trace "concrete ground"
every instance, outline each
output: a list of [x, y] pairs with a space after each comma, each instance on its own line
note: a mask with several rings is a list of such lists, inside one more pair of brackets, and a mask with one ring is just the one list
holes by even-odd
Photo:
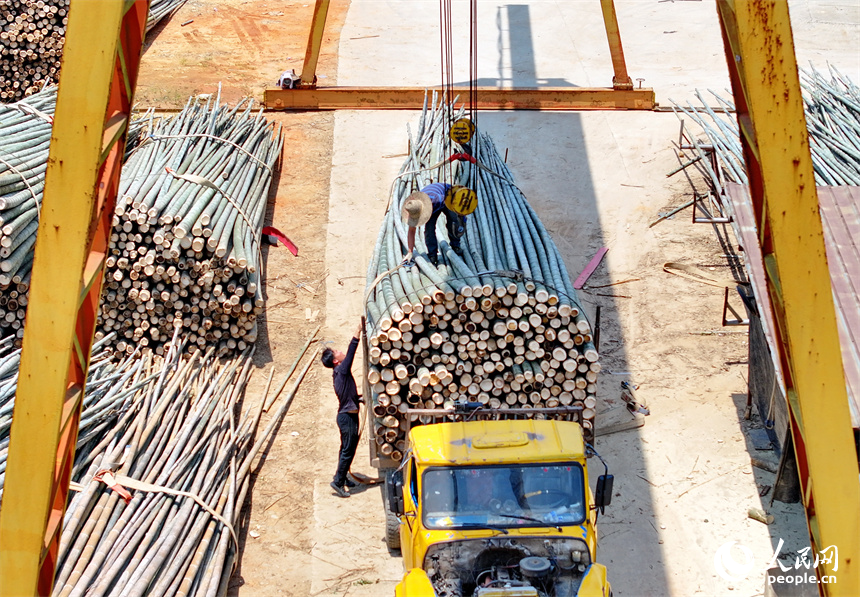
[[[747, 345], [744, 331], [720, 329], [722, 290], [663, 273], [664, 262], [681, 261], [728, 276], [725, 251], [712, 227], [690, 224], [688, 210], [649, 229], [657, 215], [689, 200], [689, 184], [681, 177], [665, 177], [678, 164], [670, 148], [680, 123], [672, 113], [596, 112], [562, 113], [480, 113], [477, 123], [507, 155], [513, 175], [556, 241], [573, 278], [602, 246], [610, 250], [581, 297], [590, 315], [601, 307], [601, 411], [619, 407], [622, 380], [634, 383], [652, 411], [643, 428], [598, 438], [597, 447], [615, 475], [615, 499], [600, 522], [599, 559], [608, 566], [615, 595], [762, 595], [764, 570], [781, 538], [785, 556], [805, 546], [805, 520], [801, 506], [777, 504], [770, 510], [777, 520], [769, 527], [746, 517], [749, 507], [769, 508], [770, 496], [758, 497], [774, 476], [751, 466], [744, 416]], [[270, 249], [267, 256], [267, 314], [256, 363], [283, 371], [318, 322], [326, 340], [344, 347], [361, 313], [365, 271], [394, 178], [407, 150], [407, 126], [416, 127], [416, 111], [269, 115], [286, 127], [288, 143], [270, 220], [301, 246], [298, 259]], [[370, 487], [343, 501], [327, 486], [336, 463], [338, 439], [328, 371], [318, 367], [306, 379], [258, 474], [243, 535], [243, 557], [232, 586], [238, 596], [390, 595], [403, 572], [400, 558], [385, 548], [380, 488]], [[146, 54], [141, 79], [146, 98], [162, 105], [201, 89], [201, 77], [225, 76], [225, 96], [270, 85], [285, 67], [299, 70], [306, 36], [300, 24], [309, 22], [313, 1], [193, 0], [163, 29]], [[612, 73], [598, 1], [590, 0], [502, 2], [479, 1], [478, 81], [489, 86], [610, 86]], [[333, 2], [319, 72], [322, 85], [439, 85], [439, 3], [434, 0]], [[706, 0], [615, 0], [629, 73], [655, 89], [659, 103], [695, 101], [695, 89], [722, 91], [729, 87], [715, 4]], [[860, 83], [860, 5], [854, 0], [793, 0], [790, 5], [800, 65], [812, 62], [822, 71], [830, 63]], [[455, 0], [455, 80], [467, 83], [468, 2]], [[352, 470], [374, 476], [363, 441]], [[244, 62], [221, 62], [225, 44], [244, 54]], [[748, 549], [753, 560], [745, 567], [741, 548]], [[257, 374], [250, 396], [266, 376]], [[185, 30], [178, 27], [191, 17], [196, 22]]]
[[[589, 307], [601, 306], [604, 374], [600, 394], [607, 409], [618, 404], [621, 379], [637, 383], [652, 412], [644, 428], [599, 438], [597, 447], [616, 474], [616, 500], [601, 524], [600, 557], [608, 566], [616, 595], [754, 595], [763, 593], [763, 571], [781, 537], [793, 551], [805, 546], [805, 522], [801, 506], [774, 505], [777, 523], [769, 527], [746, 517], [749, 507], [769, 507], [758, 491], [774, 477], [751, 467], [742, 414], [746, 396], [746, 343], [744, 334], [700, 335], [720, 328], [721, 291], [662, 273], [663, 262], [682, 261], [728, 273], [722, 249], [711, 227], [690, 225], [688, 212], [648, 229], [656, 214], [687, 199], [687, 183], [664, 175], [677, 165], [669, 143], [677, 137], [679, 122], [672, 113], [480, 113], [479, 128], [493, 136], [522, 188], [558, 244], [572, 277], [578, 274], [601, 245], [609, 248], [607, 259], [592, 284], [639, 279], [607, 290], [581, 294]], [[611, 82], [610, 61], [597, 2], [519, 2], [514, 4], [479, 2], [478, 80], [482, 85], [527, 87], [545, 85], [605, 86]], [[416, 113], [338, 112], [335, 117], [327, 259], [331, 275], [346, 276], [365, 271], [392, 180], [403, 159], [381, 157], [405, 152], [406, 126], [417, 122]], [[630, 2], [616, 2], [629, 73], [655, 89], [659, 103], [695, 101], [694, 90], [730, 88], [714, 3], [708, 2]], [[337, 79], [340, 85], [433, 85], [439, 82], [438, 2], [399, 3], [353, 0], [342, 31]], [[800, 64], [826, 68], [826, 59], [856, 81], [860, 80], [857, 3], [796, 2], [791, 5]], [[350, 287], [329, 285], [327, 327], [345, 342], [350, 320], [360, 311], [363, 281], [357, 278]], [[719, 547], [734, 540], [753, 551], [755, 569], [730, 581], [720, 576], [714, 566]], [[352, 516], [363, 516], [363, 507], [321, 497], [315, 510], [320, 530], [347, 508]], [[468, 82], [465, 26], [453, 48], [463, 56], [454, 80]], [[383, 558], [379, 574], [390, 584], [400, 572]], [[467, 2], [454, 3], [455, 13], [467, 24]], [[325, 477], [317, 494], [328, 494]], [[361, 500], [378, 508], [378, 497]]]

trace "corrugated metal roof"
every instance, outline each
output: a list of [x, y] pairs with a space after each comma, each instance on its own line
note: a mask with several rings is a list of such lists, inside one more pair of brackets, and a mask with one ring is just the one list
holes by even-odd
[[[818, 194], [835, 307], [853, 429], [860, 427], [860, 186], [817, 186]], [[764, 273], [764, 267], [748, 187], [728, 182], [726, 189], [731, 200], [735, 232], [745, 252], [745, 262], [754, 290], [764, 330], [770, 345], [775, 367], [784, 391], [784, 385], [780, 367], [773, 350], [775, 325]]]
[[825, 244], [834, 298], [845, 373], [852, 415], [852, 427], [860, 426], [860, 350], [860, 268], [860, 219], [860, 188], [853, 186], [818, 186], [819, 205], [824, 226]]

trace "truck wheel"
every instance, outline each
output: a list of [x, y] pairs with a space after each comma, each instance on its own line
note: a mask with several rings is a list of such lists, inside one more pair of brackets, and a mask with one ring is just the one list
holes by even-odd
[[392, 472], [388, 471], [385, 476], [385, 483], [384, 487], [383, 498], [385, 521], [385, 537], [387, 547], [391, 550], [401, 550], [401, 544], [399, 530], [400, 522], [397, 516], [392, 512], [388, 496], [390, 492], [389, 487], [393, 483], [392, 476]]
[[400, 521], [386, 506], [385, 510], [386, 538], [386, 544], [389, 549], [394, 550], [401, 550], [401, 542], [399, 532]]

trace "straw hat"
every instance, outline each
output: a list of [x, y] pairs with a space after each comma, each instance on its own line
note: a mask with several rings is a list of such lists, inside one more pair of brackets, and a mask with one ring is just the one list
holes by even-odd
[[425, 193], [418, 191], [410, 194], [404, 202], [401, 215], [404, 223], [410, 227], [416, 227], [426, 224], [429, 220], [432, 214], [433, 209], [432, 202], [429, 196]]

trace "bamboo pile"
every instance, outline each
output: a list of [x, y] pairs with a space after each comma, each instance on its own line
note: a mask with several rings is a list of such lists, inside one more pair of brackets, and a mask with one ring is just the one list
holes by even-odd
[[124, 165], [106, 268], [106, 276], [97, 337], [115, 330], [119, 336], [115, 351], [130, 353], [136, 345], [151, 346], [159, 355], [172, 334], [174, 322], [180, 322], [192, 347], [217, 346], [219, 354], [246, 348], [255, 342], [257, 331], [256, 317], [263, 305], [260, 265], [260, 237], [273, 170], [282, 145], [281, 131], [268, 123], [260, 112], [252, 114], [252, 101], [240, 112], [241, 104], [231, 109], [212, 98], [203, 104], [191, 100], [178, 115], [152, 122], [147, 136]]
[[[59, 80], [70, 0], [0, 0], [0, 102], [13, 102], [36, 93], [49, 83]], [[162, 21], [173, 15], [187, 0], [151, 0], [146, 25], [147, 33]]]
[[[410, 154], [394, 184], [393, 200], [383, 222], [369, 269], [366, 306], [369, 368], [367, 380], [372, 387], [375, 436], [379, 453], [395, 461], [402, 459], [407, 427], [437, 420], [430, 411], [454, 409], [457, 404], [474, 401], [498, 410], [568, 408], [564, 416], [580, 422], [587, 437], [592, 438], [597, 374], [601, 370], [590, 327], [556, 246], [519, 189], [488, 136], [480, 135], [473, 140], [473, 154], [481, 167], [465, 164], [454, 177], [462, 184], [477, 181], [478, 208], [466, 221], [466, 233], [461, 242], [462, 258], [451, 249], [443, 223], [436, 227], [441, 249], [438, 268], [427, 261], [421, 228], [416, 236], [416, 266], [400, 266], [406, 251], [406, 228], [400, 217], [402, 201], [412, 192], [441, 179], [440, 163], [454, 151], [447, 136], [447, 106], [434, 100], [422, 115], [417, 138], [410, 141]], [[536, 416], [552, 416], [536, 410]]]
[[[77, 459], [84, 458], [91, 445], [98, 442], [105, 430], [113, 425], [128, 408], [134, 394], [142, 384], [149, 383], [153, 377], [142, 374], [140, 353], [135, 353], [120, 361], [113, 359], [107, 345], [116, 338], [113, 334], [94, 344], [87, 382], [87, 394], [83, 402], [84, 413], [80, 421], [77, 448]], [[15, 396], [17, 386], [21, 349], [14, 347], [12, 336], [0, 341], [0, 503], [2, 496]]]
[[18, 100], [37, 92], [47, 83], [58, 79], [64, 42], [69, 0], [3, 0], [0, 4], [0, 101], [5, 102]]
[[164, 19], [169, 17], [185, 4], [186, 0], [151, 0], [149, 10], [146, 26], [147, 33]]
[[0, 502], [2, 502], [2, 494], [5, 475], [10, 437], [10, 430], [14, 405], [14, 399], [18, 376], [18, 369], [20, 361], [20, 350], [12, 346], [12, 337], [0, 341]]
[[[15, 336], [15, 346], [21, 347], [39, 214], [42, 199], [57, 91], [57, 86], [50, 86], [25, 100], [0, 106], [0, 137], [5, 141], [0, 146], [0, 338]], [[133, 141], [139, 137], [144, 121], [141, 117], [132, 120], [129, 129], [129, 139]], [[145, 116], [152, 117], [149, 111]]]
[[[290, 390], [262, 433], [256, 433], [264, 408], [272, 406], [280, 391], [267, 398], [272, 376], [257, 404], [241, 413], [239, 406], [252, 366], [252, 347], [240, 356], [224, 360], [216, 359], [213, 347], [182, 358], [178, 327], [164, 359], [148, 351], [134, 362], [142, 363], [130, 381], [136, 389], [114, 424], [78, 456], [73, 477], [80, 486], [66, 509], [53, 593], [54, 597], [135, 596], [224, 595], [238, 554], [237, 529], [256, 458], [281, 423], [316, 354], [310, 356]], [[131, 495], [123, 496], [117, 486], [109, 490], [105, 470]]]
[[0, 138], [4, 139], [0, 147], [0, 338], [14, 336], [18, 347], [23, 336], [25, 314], [37, 227], [52, 128], [51, 120], [56, 102], [56, 86], [50, 86], [44, 90], [30, 97], [26, 101], [0, 105]]
[[[860, 89], [831, 66], [831, 79], [827, 79], [814, 68], [800, 71], [806, 120], [811, 154], [817, 185], [860, 185]], [[704, 131], [705, 139], [689, 138], [693, 158], [686, 165], [695, 164], [717, 196], [722, 195], [722, 178], [741, 184], [748, 184], [744, 160], [733, 102], [710, 90], [714, 107], [708, 106], [707, 97], [697, 90], [695, 94], [702, 107], [695, 107], [689, 103], [685, 107], [673, 101], [673, 110], [679, 118], [686, 116]], [[711, 147], [717, 161], [712, 162], [707, 154]]]
[[829, 81], [813, 68], [809, 71], [801, 70], [801, 82], [804, 92], [805, 113], [809, 135], [811, 154], [818, 184], [837, 185], [860, 185], [860, 89], [831, 66], [831, 77]]
[[[214, 347], [188, 353], [178, 325], [163, 357], [146, 348], [118, 360], [108, 348], [116, 339], [113, 333], [94, 344], [72, 473], [71, 496], [64, 518], [53, 591], [54, 596], [134, 595], [171, 596], [177, 595], [224, 596], [238, 557], [237, 531], [252, 477], [263, 463], [257, 459], [283, 421], [304, 378], [319, 353], [308, 351], [314, 336], [307, 341], [275, 391], [270, 393], [274, 368], [258, 401], [242, 411], [243, 396], [253, 368], [253, 346], [238, 356], [219, 360]], [[20, 352], [7, 340], [0, 342], [0, 505], [2, 497]], [[259, 426], [263, 413], [272, 410], [290, 380], [295, 379], [262, 430]]]

